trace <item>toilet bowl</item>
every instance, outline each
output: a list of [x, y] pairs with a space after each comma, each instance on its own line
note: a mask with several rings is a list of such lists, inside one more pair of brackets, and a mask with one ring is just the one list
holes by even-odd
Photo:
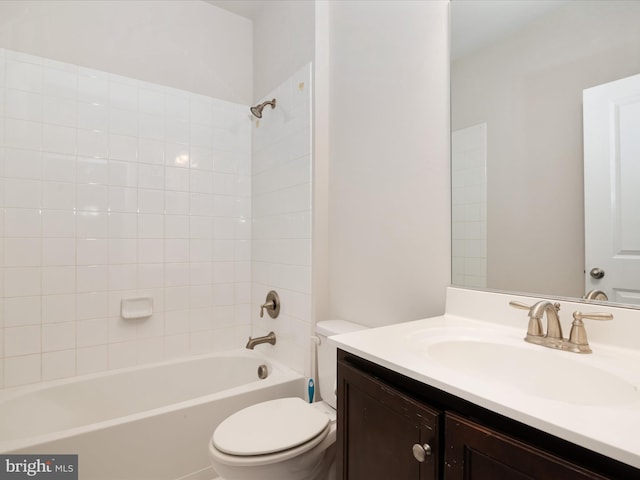
[[310, 404], [297, 397], [282, 398], [252, 405], [233, 414], [218, 425], [209, 442], [209, 454], [214, 469], [222, 480], [335, 480], [336, 403], [335, 392], [336, 366], [336, 349], [327, 343], [327, 336], [360, 330], [367, 328], [350, 322], [331, 320], [317, 323], [316, 328], [319, 342], [318, 351], [318, 386], [322, 401]]
[[323, 402], [310, 404], [299, 398], [293, 397], [263, 402], [246, 408], [229, 417], [217, 427], [209, 445], [209, 452], [213, 467], [223, 480], [327, 480], [332, 478], [335, 454], [336, 420], [335, 410]]

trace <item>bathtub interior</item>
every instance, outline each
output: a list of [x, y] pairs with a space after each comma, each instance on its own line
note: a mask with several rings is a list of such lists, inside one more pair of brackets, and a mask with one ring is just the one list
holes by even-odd
[[[51, 385], [4, 393], [10, 397], [0, 402], [0, 436], [0, 451], [15, 453], [65, 453], [78, 455], [80, 478], [91, 480], [210, 480], [217, 475], [209, 465], [208, 444], [215, 427], [228, 416], [240, 409], [256, 403], [286, 396], [302, 396], [304, 389], [304, 377], [286, 367], [252, 352], [241, 351], [234, 355], [217, 355], [149, 367], [139, 368]], [[257, 365], [268, 363], [270, 374], [265, 380], [257, 380]], [[214, 386], [211, 377], [219, 377], [221, 390]], [[6, 418], [5, 411], [13, 412], [13, 418]], [[21, 422], [30, 426], [19, 430]], [[18, 415], [20, 404], [24, 409]]]
[[142, 368], [133, 368], [110, 373], [78, 378], [72, 381], [49, 384], [44, 384], [40, 387], [10, 390], [0, 397], [0, 441], [24, 438], [85, 426], [150, 411], [168, 405], [172, 405], [250, 384], [257, 380], [257, 365], [267, 361], [258, 356], [241, 352], [212, 356], [206, 356], [175, 362], [152, 365]]

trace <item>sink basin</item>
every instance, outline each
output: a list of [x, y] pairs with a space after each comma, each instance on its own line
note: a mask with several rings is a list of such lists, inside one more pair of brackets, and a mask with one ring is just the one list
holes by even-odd
[[509, 387], [518, 389], [530, 395], [568, 403], [584, 405], [609, 405], [636, 402], [640, 400], [640, 394], [636, 385], [615, 374], [585, 362], [575, 360], [571, 356], [576, 354], [551, 350], [543, 347], [505, 342], [492, 341], [487, 339], [473, 339], [466, 336], [459, 338], [438, 338], [427, 340], [426, 356], [441, 366], [455, 370], [457, 373], [469, 376], [478, 381], [499, 382]]

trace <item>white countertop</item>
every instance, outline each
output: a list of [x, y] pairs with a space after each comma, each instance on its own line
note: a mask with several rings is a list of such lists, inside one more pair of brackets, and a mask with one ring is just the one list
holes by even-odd
[[[441, 316], [330, 337], [330, 341], [339, 348], [387, 368], [525, 424], [640, 469], [640, 391], [640, 351], [619, 346], [591, 341], [594, 353], [585, 355], [559, 351], [523, 342], [527, 320], [526, 312], [514, 311], [515, 321], [501, 317], [500, 322], [472, 319], [449, 313]], [[544, 358], [539, 371], [527, 364], [519, 371], [516, 359], [504, 358], [505, 365], [522, 376], [513, 384], [494, 379], [491, 372], [470, 372], [439, 361], [429, 354], [429, 338], [449, 333], [455, 336], [457, 332], [477, 332], [485, 338], [494, 339], [531, 351], [533, 358]], [[568, 400], [538, 394], [527, 385], [527, 379], [536, 375], [557, 375], [552, 366], [567, 359], [581, 369], [586, 368], [603, 369], [624, 379], [630, 390], [625, 398], [611, 398], [609, 393], [589, 388], [591, 378], [568, 378], [566, 382], [580, 387], [586, 394], [581, 397]], [[617, 310], [579, 304], [584, 312]], [[566, 336], [568, 332], [566, 314], [563, 320]], [[447, 311], [456, 311], [448, 302]], [[499, 298], [502, 304], [510, 298]], [[523, 297], [511, 297], [522, 301]]]

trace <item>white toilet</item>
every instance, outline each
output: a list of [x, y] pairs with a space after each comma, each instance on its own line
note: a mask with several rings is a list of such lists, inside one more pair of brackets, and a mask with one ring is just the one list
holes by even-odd
[[298, 397], [277, 399], [250, 406], [235, 413], [223, 421], [216, 429], [209, 444], [209, 452], [214, 470], [225, 480], [331, 480], [335, 478], [336, 401], [335, 393], [336, 371], [336, 348], [327, 344], [327, 336], [346, 333], [367, 328], [353, 323], [339, 320], [327, 320], [316, 324], [316, 333], [320, 340], [318, 351], [318, 382], [320, 401], [310, 404]]

